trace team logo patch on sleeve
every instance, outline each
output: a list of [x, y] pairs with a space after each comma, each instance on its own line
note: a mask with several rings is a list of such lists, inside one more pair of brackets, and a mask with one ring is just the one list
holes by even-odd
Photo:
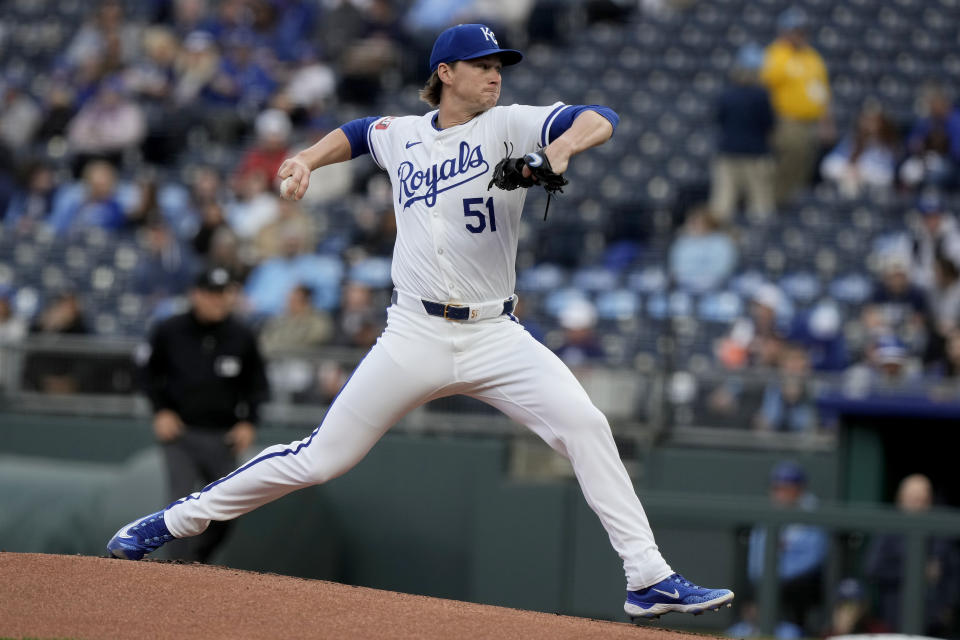
[[375, 129], [380, 130], [386, 130], [394, 118], [394, 117], [390, 116], [384, 118], [379, 122], [375, 125]]

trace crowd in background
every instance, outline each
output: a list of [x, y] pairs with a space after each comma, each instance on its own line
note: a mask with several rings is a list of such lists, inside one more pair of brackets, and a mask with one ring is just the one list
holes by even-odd
[[[175, 311], [200, 266], [226, 266], [239, 287], [235, 310], [257, 328], [266, 347], [282, 351], [329, 345], [370, 347], [384, 324], [395, 225], [386, 177], [360, 161], [327, 168], [314, 180], [304, 202], [284, 202], [277, 197], [276, 170], [283, 158], [356, 115], [376, 114], [385, 96], [419, 86], [432, 35], [452, 22], [486, 21], [517, 46], [549, 42], [561, 27], [551, 2], [348, 0], [155, 0], [143, 4], [104, 0], [76, 12], [80, 24], [51, 55], [7, 65], [0, 93], [0, 224], [6, 238], [68, 240], [98, 229], [114, 242], [131, 238], [138, 251], [125, 289], [145, 311], [143, 326]], [[776, 17], [776, 37], [770, 42], [746, 42], [730, 65], [728, 81], [712, 108], [716, 140], [708, 195], [683, 212], [664, 264], [670, 287], [699, 295], [723, 289], [737, 272], [740, 233], [749, 225], [762, 225], [818, 183], [848, 198], [888, 191], [911, 196], [900, 233], [887, 238], [863, 270], [876, 276], [872, 292], [853, 318], [827, 299], [795, 312], [782, 288], [764, 281], [747, 288], [748, 308], [712, 346], [713, 363], [734, 373], [767, 368], [778, 372], [756, 398], [752, 426], [764, 430], [809, 431], [819, 427], [809, 380], [816, 372], [844, 372], [851, 390], [956, 375], [960, 364], [960, 231], [942, 196], [957, 192], [960, 161], [960, 113], [942, 85], [925, 90], [914, 121], [892, 121], [881, 102], [869, 101], [846, 132], [833, 117], [829, 68], [811, 43], [807, 13], [793, 6]], [[23, 296], [19, 275], [7, 273], [0, 292], [0, 339], [12, 343], [28, 333], [105, 333], [84, 316], [85, 292], [65, 278], [36, 297]], [[572, 363], [608, 363], [594, 301], [578, 298], [556, 312], [549, 345]], [[645, 2], [636, 7], [596, 0], [580, 4], [580, 29], [595, 22], [643, 20], [646, 13], [690, 11], [696, 2]], [[714, 416], [746, 402], [733, 377], [705, 397]], [[528, 305], [524, 319], [534, 333], [548, 312]]]

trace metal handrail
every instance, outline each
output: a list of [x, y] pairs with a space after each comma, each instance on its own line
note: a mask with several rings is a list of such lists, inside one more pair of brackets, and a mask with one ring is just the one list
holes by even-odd
[[921, 634], [923, 625], [925, 588], [924, 579], [926, 542], [931, 537], [960, 538], [960, 509], [935, 508], [923, 513], [907, 513], [885, 505], [833, 503], [825, 502], [810, 510], [776, 508], [763, 498], [736, 496], [711, 496], [653, 491], [642, 493], [644, 508], [658, 524], [713, 526], [728, 528], [759, 525], [767, 528], [765, 542], [763, 571], [758, 592], [759, 626], [763, 635], [772, 637], [777, 615], [777, 546], [780, 528], [789, 524], [804, 524], [818, 526], [837, 532], [897, 533], [905, 536], [906, 550], [901, 606], [901, 633]]

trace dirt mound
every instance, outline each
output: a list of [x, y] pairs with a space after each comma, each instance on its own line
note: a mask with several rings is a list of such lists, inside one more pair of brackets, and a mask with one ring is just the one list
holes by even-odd
[[699, 638], [661, 629], [467, 603], [270, 574], [262, 574], [210, 566], [147, 561], [135, 562], [93, 557], [11, 553], [0, 553], [0, 637], [129, 639], [135, 637], [158, 639], [278, 638], [397, 639], [514, 638], [672, 640]]

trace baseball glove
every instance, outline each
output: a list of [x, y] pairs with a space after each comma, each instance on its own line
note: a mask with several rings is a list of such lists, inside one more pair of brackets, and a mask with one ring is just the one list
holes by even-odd
[[[488, 185], [488, 190], [495, 185], [500, 189], [510, 191], [521, 187], [528, 188], [537, 185], [541, 186], [549, 193], [544, 218], [546, 220], [551, 197], [563, 191], [562, 187], [570, 182], [560, 174], [554, 172], [546, 155], [541, 152], [531, 152], [520, 158], [513, 158], [509, 156], [513, 149], [505, 144], [506, 156], [495, 166], [493, 176]], [[529, 168], [531, 174], [528, 178], [523, 176], [524, 166]]]

